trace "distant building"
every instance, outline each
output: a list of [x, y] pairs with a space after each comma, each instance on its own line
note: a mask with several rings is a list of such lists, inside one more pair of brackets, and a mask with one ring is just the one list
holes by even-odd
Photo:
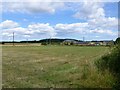
[[96, 45], [100, 45], [104, 46], [109, 45], [114, 45], [114, 41], [112, 40], [104, 40], [102, 41], [91, 41], [91, 43], [94, 43]]
[[73, 45], [78, 41], [72, 40], [64, 40], [63, 43], [65, 45]]
[[106, 46], [114, 45], [114, 41], [112, 40], [105, 40], [107, 41], [103, 41], [103, 45], [108, 45]]
[[64, 40], [62, 44], [67, 45], [73, 45], [86, 46], [100, 46], [98, 45], [103, 46], [105, 46], [114, 45], [114, 41], [113, 40], [109, 40], [99, 41], [82, 41], [68, 40]]
[[90, 44], [88, 43], [90, 42], [85, 42], [81, 41], [83, 42], [76, 42], [75, 45], [85, 46]]

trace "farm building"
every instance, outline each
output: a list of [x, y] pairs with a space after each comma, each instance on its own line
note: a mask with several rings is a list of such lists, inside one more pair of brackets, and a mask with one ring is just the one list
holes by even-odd
[[97, 45], [105, 46], [114, 45], [114, 41], [113, 40], [109, 40], [99, 41], [82, 41], [68, 40], [64, 40], [62, 44], [67, 45], [73, 45], [86, 46], [99, 46]]
[[77, 43], [77, 41], [73, 40], [64, 40], [62, 43], [65, 45], [73, 45]]
[[114, 45], [114, 41], [112, 40], [104, 40], [102, 41], [91, 41], [91, 44], [100, 45], [105, 46], [110, 45]]

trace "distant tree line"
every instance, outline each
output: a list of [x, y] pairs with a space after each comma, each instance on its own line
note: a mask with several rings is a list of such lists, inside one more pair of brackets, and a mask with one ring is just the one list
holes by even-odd
[[52, 39], [54, 38], [50, 39], [51, 38], [47, 39], [37, 40], [27, 41], [29, 40], [25, 41], [13, 41], [15, 42], [11, 41], [6, 41], [0, 42], [0, 44], [15, 43], [13, 44], [20, 43], [22, 44], [23, 42], [24, 44], [27, 43], [40, 43], [42, 45], [79, 45], [86, 46], [90, 46], [93, 45], [91, 46], [101, 45], [108, 46], [106, 45], [111, 46], [113, 46], [115, 42], [116, 43], [120, 42], [119, 38], [114, 42], [113, 40], [109, 40], [105, 41], [107, 40], [101, 41], [85, 41], [74, 39]]
[[[16, 43], [41, 43], [43, 45], [53, 44], [52, 45], [60, 44], [64, 41], [67, 40], [71, 40], [78, 41], [80, 40], [72, 39], [43, 39], [41, 40], [40, 40], [36, 41], [38, 40], [28, 41], [14, 41], [15, 44]], [[0, 42], [2, 44], [9, 43], [13, 43], [14, 42], [9, 41], [2, 41], [4, 42]]]

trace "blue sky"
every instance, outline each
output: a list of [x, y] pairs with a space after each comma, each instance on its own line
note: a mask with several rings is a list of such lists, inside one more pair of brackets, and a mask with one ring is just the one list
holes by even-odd
[[39, 2], [35, 1], [37, 2], [28, 2], [19, 3], [11, 2], [3, 3], [2, 6], [2, 21], [0, 22], [0, 26], [1, 28], [0, 33], [2, 33], [2, 40], [7, 41], [12, 41], [12, 34], [14, 31], [15, 35], [15, 40], [17, 41], [29, 39], [27, 40], [39, 40], [45, 38], [72, 38], [81, 40], [84, 36], [86, 41], [87, 40], [115, 40], [118, 36], [118, 28], [117, 30], [118, 24], [118, 7], [117, 2], [87, 2], [89, 1], [83, 2], [43, 2]]

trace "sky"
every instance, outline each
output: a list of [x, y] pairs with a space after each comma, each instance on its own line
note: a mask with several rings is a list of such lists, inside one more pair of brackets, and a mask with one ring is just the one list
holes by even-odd
[[1, 13], [2, 15], [0, 23], [0, 32], [2, 35], [2, 39], [1, 37], [0, 41], [12, 41], [13, 31], [14, 33], [15, 39], [16, 41], [29, 40], [38, 40], [48, 38], [69, 38], [81, 40], [84, 36], [85, 40], [115, 40], [118, 36], [118, 2], [108, 2], [92, 1], [87, 0], [80, 2], [55, 2], [51, 0], [48, 2], [43, 2], [39, 0], [34, 0], [34, 2], [31, 1], [33, 0], [28, 0], [25, 2], [20, 2], [16, 0], [17, 1], [11, 2], [2, 2], [1, 6], [0, 7]]

